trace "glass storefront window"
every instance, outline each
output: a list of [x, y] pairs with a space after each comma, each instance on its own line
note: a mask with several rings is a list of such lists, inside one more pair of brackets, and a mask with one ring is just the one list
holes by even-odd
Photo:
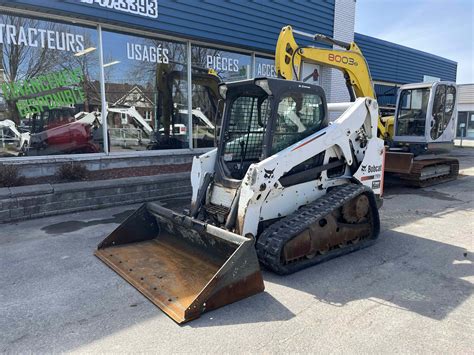
[[223, 101], [219, 99], [218, 88], [220, 81], [219, 77], [212, 72], [204, 71], [199, 68], [193, 68], [192, 73], [192, 99], [193, 147], [197, 148], [212, 147], [216, 145], [217, 139], [220, 132], [221, 119], [221, 115], [223, 108]]
[[189, 147], [188, 105], [187, 58], [187, 47], [185, 43], [166, 41], [154, 38], [141, 37], [112, 32], [103, 31], [103, 44], [106, 100], [108, 107], [108, 123], [111, 151], [136, 150], [177, 149]]
[[93, 153], [102, 151], [103, 141], [101, 122], [93, 112], [97, 110], [100, 102], [100, 93], [97, 81], [99, 76], [98, 41], [98, 33], [96, 29], [62, 23], [2, 14], [0, 18], [0, 98], [0, 156], [39, 155], [50, 155], [74, 153]]
[[[276, 70], [275, 62], [273, 58], [268, 58], [256, 56], [255, 59], [255, 70], [254, 77], [270, 77], [277, 78], [278, 74]], [[302, 66], [302, 70], [298, 75], [301, 81], [307, 82], [312, 84], [321, 85], [321, 67], [318, 65], [304, 62]]]
[[223, 101], [219, 100], [218, 89], [219, 82], [226, 82], [247, 79], [251, 77], [251, 56], [249, 55], [212, 48], [192, 45], [192, 110], [193, 132], [193, 147], [214, 147], [220, 132], [221, 118], [221, 114], [223, 107]]
[[[0, 156], [48, 155], [103, 152], [104, 139], [102, 122], [106, 121], [110, 152], [189, 148], [191, 142], [193, 148], [215, 147], [220, 132], [223, 103], [218, 94], [218, 83], [248, 79], [255, 76], [276, 77], [274, 59], [256, 56], [253, 68], [252, 55], [191, 44], [191, 58], [188, 58], [188, 43], [163, 40], [153, 37], [134, 35], [124, 32], [102, 31], [104, 81], [107, 118], [103, 118], [100, 78], [99, 35], [97, 28], [60, 22], [3, 14], [0, 18]], [[192, 82], [188, 83], [188, 68], [191, 68]]]
[[198, 46], [192, 45], [192, 69], [203, 70], [201, 69], [214, 71], [222, 81], [227, 82], [251, 78], [251, 55], [236, 52], [232, 52], [214, 48]]
[[275, 62], [273, 58], [255, 57], [255, 72], [254, 76], [257, 77], [270, 77], [277, 78], [276, 68], [275, 67]]
[[469, 112], [463, 111], [465, 112], [458, 112], [457, 124], [456, 133], [456, 137], [460, 138], [461, 136], [463, 137], [474, 138], [474, 112]]

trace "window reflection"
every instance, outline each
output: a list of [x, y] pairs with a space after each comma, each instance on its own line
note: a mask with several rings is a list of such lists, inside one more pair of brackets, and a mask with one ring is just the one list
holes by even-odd
[[193, 143], [193, 147], [211, 147], [216, 145], [217, 138], [220, 134], [221, 118], [221, 114], [223, 107], [223, 102], [219, 101], [218, 88], [219, 82], [226, 82], [247, 79], [251, 77], [251, 56], [235, 52], [225, 51], [219, 49], [192, 45], [192, 101]]
[[159, 39], [133, 36], [111, 32], [103, 32], [106, 99], [109, 108], [108, 121], [111, 151], [121, 151], [130, 149], [137, 150], [176, 149], [189, 147], [189, 136], [187, 105], [187, 99], [186, 44], [177, 42], [164, 41]]
[[276, 153], [281, 150], [286, 148], [323, 128], [327, 123], [324, 119], [324, 110], [321, 97], [313, 94], [296, 92], [292, 92], [283, 97], [278, 104], [277, 119], [275, 125], [272, 147], [272, 152]]
[[[103, 66], [105, 77], [105, 99], [107, 106], [107, 117], [102, 118], [98, 30], [94, 28], [5, 14], [0, 16], [0, 150], [0, 156], [40, 155], [102, 152], [104, 143], [102, 124], [106, 119], [108, 128], [107, 137], [111, 151], [174, 149], [188, 148], [191, 141], [195, 148], [216, 146], [220, 132], [223, 103], [218, 94], [218, 83], [247, 79], [256, 76], [276, 77], [274, 62], [271, 58], [257, 57], [253, 69], [251, 55], [209, 47], [191, 45], [191, 59], [187, 55], [187, 44], [179, 41], [167, 41], [152, 37], [133, 35], [122, 32], [103, 31]], [[188, 67], [190, 67], [192, 82], [188, 83]]]
[[256, 57], [255, 60], [255, 77], [272, 77], [276, 78], [277, 76], [276, 70], [275, 63], [274, 59], [270, 58]]
[[96, 120], [80, 121], [80, 117], [97, 109], [100, 102], [100, 92], [96, 84], [99, 70], [98, 51], [98, 35], [96, 30], [84, 27], [5, 14], [0, 16], [0, 43], [1, 47], [0, 78], [1, 97], [0, 112], [0, 127], [3, 133], [7, 129], [7, 134], [0, 135], [0, 156], [40, 155], [101, 152], [103, 143], [100, 122]]

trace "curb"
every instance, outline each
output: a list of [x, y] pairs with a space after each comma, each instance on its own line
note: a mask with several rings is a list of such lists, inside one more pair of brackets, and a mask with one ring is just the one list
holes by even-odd
[[0, 223], [5, 223], [87, 210], [104, 208], [121, 205], [140, 203], [165, 198], [187, 196], [191, 195], [190, 172], [179, 173], [105, 180], [77, 182], [58, 184], [46, 184], [6, 188], [0, 188]]

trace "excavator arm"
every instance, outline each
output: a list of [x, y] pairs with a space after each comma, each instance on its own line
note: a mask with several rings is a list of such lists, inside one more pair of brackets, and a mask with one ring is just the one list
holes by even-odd
[[[334, 39], [324, 35], [318, 34], [311, 34], [293, 29], [290, 25], [281, 29], [276, 48], [275, 59], [276, 71], [279, 77], [289, 80], [303, 80], [300, 77], [300, 69], [303, 62], [321, 65], [340, 70], [344, 76], [352, 102], [358, 97], [368, 97], [376, 99], [371, 76], [366, 60], [356, 43], [352, 42], [348, 43]], [[338, 46], [345, 49], [327, 49], [298, 45], [293, 35], [295, 34], [310, 38], [317, 42]], [[383, 123], [379, 118], [378, 123], [378, 128], [381, 138], [385, 138], [388, 133]]]

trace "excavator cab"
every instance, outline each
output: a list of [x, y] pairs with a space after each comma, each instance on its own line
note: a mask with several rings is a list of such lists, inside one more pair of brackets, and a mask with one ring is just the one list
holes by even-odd
[[395, 114], [393, 118], [394, 130], [394, 135], [390, 143], [390, 149], [387, 154], [385, 169], [389, 172], [394, 174], [410, 185], [421, 187], [456, 179], [459, 169], [458, 159], [442, 156], [452, 149], [455, 130], [456, 100], [456, 84], [451, 82], [436, 82], [434, 83], [423, 83], [402, 85], [399, 90]]
[[395, 135], [393, 140], [396, 146], [403, 147], [410, 143], [410, 149], [422, 149], [430, 151], [440, 151], [451, 148], [455, 130], [455, 116], [456, 84], [449, 82], [436, 82], [434, 83], [426, 83], [410, 84], [402, 86], [399, 91], [398, 100], [395, 115]]

